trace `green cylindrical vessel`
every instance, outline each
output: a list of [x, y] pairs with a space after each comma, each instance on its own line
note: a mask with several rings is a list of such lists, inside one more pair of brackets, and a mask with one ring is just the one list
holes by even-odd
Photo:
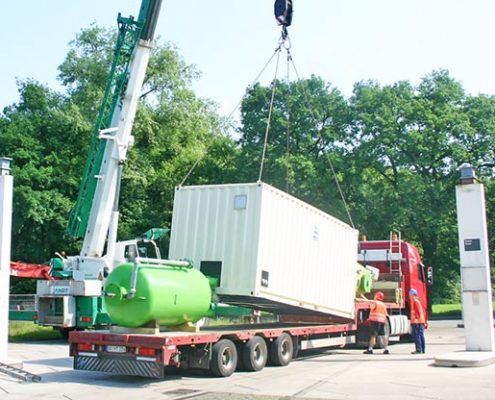
[[199, 271], [193, 268], [162, 265], [140, 265], [138, 271], [135, 297], [128, 298], [131, 282], [131, 278], [133, 267], [133, 263], [127, 263], [119, 266], [112, 271], [105, 283], [105, 303], [107, 311], [113, 323], [127, 327], [141, 327], [152, 321], [156, 321], [165, 326], [175, 326], [190, 322], [195, 322], [209, 313], [211, 302], [211, 291], [208, 279]]
[[359, 264], [358, 263], [356, 271], [357, 275], [356, 276], [356, 295], [360, 296], [359, 295], [370, 292], [372, 288], [372, 273], [368, 270]]

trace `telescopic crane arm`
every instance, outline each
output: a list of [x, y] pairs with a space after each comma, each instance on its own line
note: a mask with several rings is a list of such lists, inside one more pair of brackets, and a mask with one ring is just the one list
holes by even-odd
[[[70, 216], [68, 232], [73, 236], [78, 237], [85, 236], [80, 256], [69, 258], [76, 279], [94, 279], [99, 277], [104, 268], [111, 269], [118, 225], [118, 203], [122, 170], [128, 150], [133, 144], [132, 128], [153, 43], [154, 34], [161, 6], [163, 0], [143, 0], [138, 19], [118, 17], [119, 33], [114, 55], [114, 59], [97, 122], [76, 206]], [[108, 239], [106, 259], [102, 259], [105, 245]]]
[[[66, 269], [72, 270], [74, 279], [78, 280], [91, 279], [100, 279], [113, 268], [119, 214], [118, 207], [122, 171], [128, 150], [133, 144], [132, 128], [152, 47], [154, 34], [161, 6], [163, 0], [142, 0], [138, 19], [118, 17], [119, 33], [110, 74], [94, 132], [77, 201], [69, 220], [68, 233], [75, 237], [85, 237], [80, 255], [66, 259], [65, 264]], [[293, 0], [275, 0], [274, 10], [277, 23], [282, 26], [282, 37], [287, 38], [287, 28], [292, 22]], [[106, 256], [103, 253], [107, 242]]]

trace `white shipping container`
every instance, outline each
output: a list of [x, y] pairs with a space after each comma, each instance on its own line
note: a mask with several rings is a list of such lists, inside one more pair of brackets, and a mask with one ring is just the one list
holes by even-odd
[[278, 313], [307, 314], [328, 314], [345, 318], [353, 318], [356, 279], [357, 245], [358, 232], [343, 222], [275, 188], [263, 183], [176, 187], [172, 225], [169, 259], [190, 259], [196, 268], [208, 275], [219, 277], [219, 286], [216, 291], [219, 300], [225, 303], [248, 306]]

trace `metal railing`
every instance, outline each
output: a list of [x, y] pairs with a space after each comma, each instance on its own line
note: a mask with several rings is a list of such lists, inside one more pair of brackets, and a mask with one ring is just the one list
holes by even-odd
[[9, 297], [9, 310], [18, 311], [35, 311], [35, 294], [11, 294]]

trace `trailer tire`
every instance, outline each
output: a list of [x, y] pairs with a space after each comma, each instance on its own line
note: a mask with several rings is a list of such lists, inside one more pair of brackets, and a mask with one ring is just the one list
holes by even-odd
[[356, 346], [359, 348], [368, 348], [370, 339], [370, 331], [368, 326], [366, 325], [362, 325], [360, 326], [359, 326], [357, 331], [356, 334]]
[[284, 366], [288, 365], [291, 361], [293, 357], [294, 351], [294, 343], [291, 336], [287, 333], [283, 333], [273, 341], [270, 345], [269, 352], [271, 364], [277, 366]]
[[217, 377], [227, 377], [233, 374], [236, 369], [238, 361], [238, 354], [237, 349], [235, 345], [231, 340], [227, 339], [222, 339], [214, 344], [212, 348], [212, 357], [210, 363], [210, 370], [213, 375]]
[[268, 357], [268, 353], [267, 346], [265, 341], [262, 337], [258, 336], [253, 336], [249, 341], [245, 343], [242, 349], [242, 359], [243, 367], [248, 371], [258, 371], [262, 370], [265, 366], [267, 362]]

